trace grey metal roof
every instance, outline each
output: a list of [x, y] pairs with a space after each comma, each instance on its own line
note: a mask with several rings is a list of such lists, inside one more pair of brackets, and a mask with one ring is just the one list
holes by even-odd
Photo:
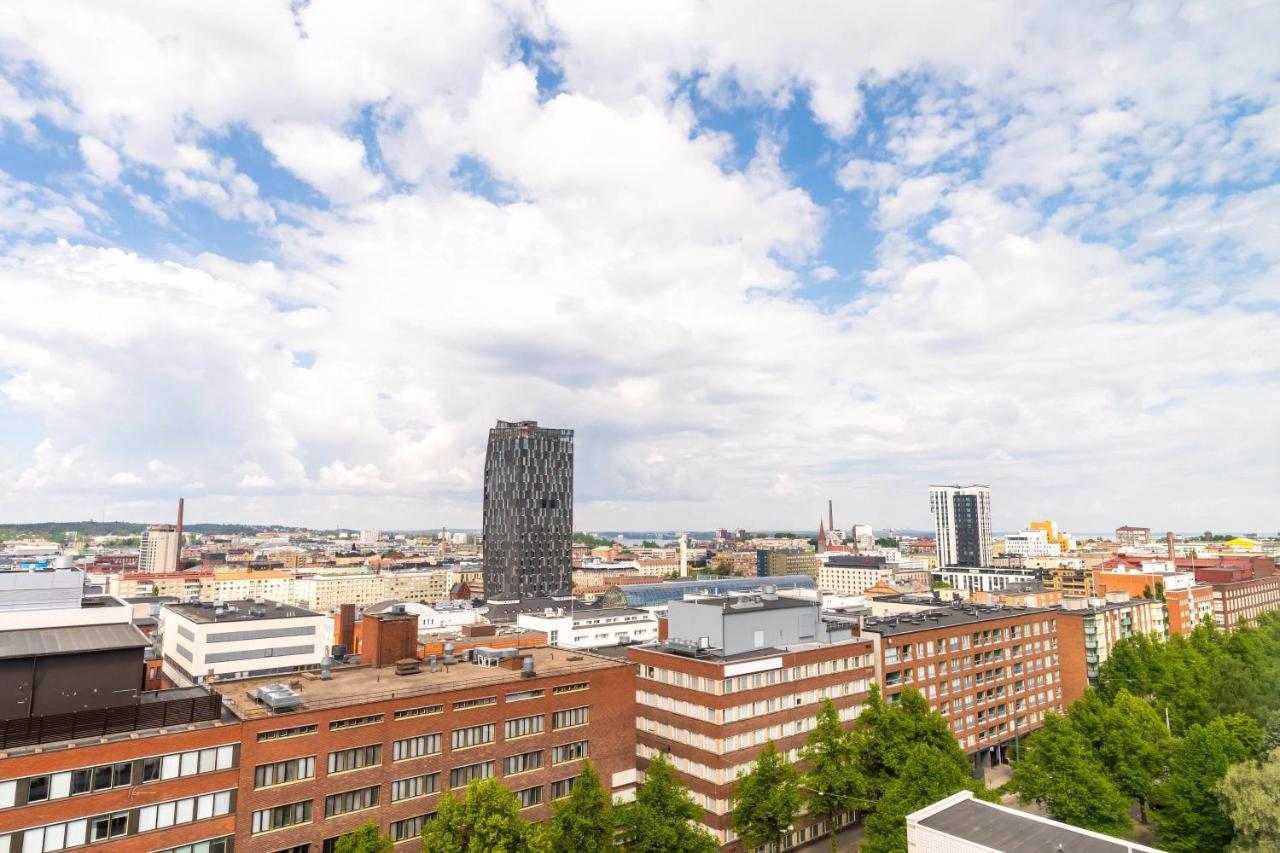
[[[1005, 853], [1042, 853], [1061, 850], [1071, 853], [1127, 853], [1134, 848], [1126, 843], [1099, 838], [1064, 824], [1042, 821], [979, 801], [970, 799], [960, 801], [919, 821], [922, 826]], [[1143, 851], [1151, 848], [1137, 847]]]
[[145, 636], [133, 625], [126, 623], [57, 627], [7, 631], [0, 631], [0, 659], [64, 654], [132, 648], [143, 648], [151, 645]]

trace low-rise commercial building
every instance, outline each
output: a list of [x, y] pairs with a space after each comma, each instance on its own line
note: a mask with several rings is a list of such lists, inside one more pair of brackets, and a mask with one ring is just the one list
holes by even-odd
[[[817, 602], [763, 594], [669, 602], [667, 641], [658, 644], [629, 647], [627, 655], [637, 671], [635, 725], [638, 731], [637, 751], [641, 771], [655, 755], [665, 755], [704, 812], [702, 822], [729, 851], [743, 849], [731, 827], [733, 798], [737, 776], [748, 770], [768, 738], [788, 760], [797, 761], [823, 699], [831, 699], [849, 725], [859, 715], [874, 671], [871, 642], [854, 635], [851, 621], [823, 617]], [[787, 846], [817, 837], [827, 828], [817, 816], [803, 816], [785, 842]]]
[[890, 702], [909, 686], [921, 692], [934, 710], [945, 717], [962, 748], [978, 767], [1006, 762], [1017, 739], [1040, 728], [1046, 711], [1061, 712], [1065, 706], [1059, 666], [1059, 619], [1057, 610], [1042, 608], [1020, 609], [953, 602], [951, 606], [907, 615], [864, 619], [860, 633], [873, 641], [877, 678]]
[[658, 619], [649, 611], [633, 608], [594, 608], [574, 611], [557, 609], [550, 612], [517, 614], [516, 624], [519, 628], [541, 632], [547, 636], [549, 644], [569, 648], [588, 649], [648, 642], [658, 639]]
[[942, 582], [954, 588], [970, 592], [999, 590], [1010, 584], [1041, 581], [1041, 574], [1038, 569], [1018, 568], [974, 567], [939, 567], [931, 573], [933, 580]]

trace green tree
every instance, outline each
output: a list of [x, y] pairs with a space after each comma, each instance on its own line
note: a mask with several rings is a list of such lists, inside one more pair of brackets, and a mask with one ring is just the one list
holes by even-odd
[[637, 789], [635, 802], [620, 810], [619, 819], [626, 850], [630, 853], [716, 853], [720, 846], [697, 822], [702, 816], [702, 809], [690, 799], [687, 791], [676, 778], [673, 769], [663, 756], [659, 755], [651, 760], [645, 772], [645, 781]]
[[1261, 762], [1247, 762], [1235, 764], [1228, 769], [1218, 789], [1225, 802], [1225, 811], [1233, 826], [1235, 835], [1231, 849], [1237, 853], [1272, 853], [1280, 849], [1280, 807], [1277, 803], [1276, 792], [1280, 790], [1280, 749], [1275, 749]]
[[541, 825], [528, 823], [520, 818], [520, 802], [515, 794], [492, 778], [469, 783], [463, 801], [459, 801], [449, 792], [445, 793], [438, 804], [436, 818], [426, 825], [423, 832], [424, 853], [530, 853], [549, 849]]
[[[1167, 770], [1170, 747], [1170, 739], [1163, 721], [1148, 703], [1122, 690], [1105, 715], [1099, 752], [1106, 773], [1122, 794], [1138, 802], [1142, 821], [1147, 822], [1147, 808], [1155, 784]], [[1072, 721], [1075, 722], [1075, 705], [1072, 709]]]
[[924, 743], [916, 743], [910, 747], [900, 773], [890, 784], [865, 821], [865, 841], [860, 849], [865, 853], [903, 853], [907, 852], [906, 817], [914, 811], [966, 788], [981, 788], [970, 776], [967, 761], [961, 754], [959, 763], [941, 756], [936, 748]]
[[599, 853], [616, 850], [615, 840], [616, 822], [609, 791], [602, 786], [597, 772], [589, 760], [584, 760], [581, 771], [573, 786], [569, 797], [553, 802], [553, 815], [548, 830], [549, 839], [554, 853]]
[[1168, 779], [1155, 790], [1154, 815], [1161, 845], [1172, 853], [1194, 853], [1201, 851], [1226, 849], [1233, 836], [1233, 824], [1223, 807], [1218, 788], [1230, 765], [1251, 759], [1262, 738], [1261, 729], [1251, 717], [1237, 716], [1214, 719], [1209, 723], [1192, 726], [1174, 750]]
[[643, 540], [640, 544], [640, 548], [655, 549], [660, 547], [656, 541], [650, 540]]
[[800, 812], [802, 801], [799, 784], [799, 773], [776, 749], [773, 741], [768, 739], [750, 771], [736, 779], [732, 820], [734, 831], [749, 845], [767, 843], [775, 850], [781, 850], [783, 836], [791, 829]]
[[381, 835], [376, 821], [371, 819], [355, 830], [340, 836], [335, 847], [336, 853], [390, 853], [394, 846], [393, 842], [390, 837]]
[[1068, 719], [1048, 712], [1041, 730], [1030, 737], [1020, 759], [1015, 763], [1010, 786], [1024, 802], [1034, 801], [1044, 806], [1051, 817], [1084, 828], [1112, 835], [1125, 835], [1132, 829], [1127, 800], [1106, 775], [1092, 746]]
[[836, 851], [837, 815], [870, 808], [869, 786], [862, 764], [862, 731], [844, 731], [837, 710], [829, 698], [823, 703], [814, 727], [809, 734], [803, 756], [810, 768], [804, 778], [804, 786], [807, 790], [810, 811], [826, 815], [832, 849]]

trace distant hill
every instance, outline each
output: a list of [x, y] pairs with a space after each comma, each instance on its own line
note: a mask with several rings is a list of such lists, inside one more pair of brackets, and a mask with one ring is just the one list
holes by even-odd
[[[0, 522], [0, 539], [28, 537], [58, 538], [66, 532], [73, 531], [83, 537], [113, 536], [120, 537], [140, 536], [147, 524], [116, 521], [105, 522], [95, 521], [75, 521], [71, 522], [47, 522], [12, 524]], [[184, 524], [184, 531], [189, 533], [206, 534], [251, 535], [261, 531], [281, 531], [298, 529], [278, 525], [206, 524]]]

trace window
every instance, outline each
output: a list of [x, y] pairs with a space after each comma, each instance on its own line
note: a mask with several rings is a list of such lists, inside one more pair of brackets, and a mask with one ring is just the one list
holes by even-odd
[[145, 832], [232, 813], [232, 794], [230, 790], [144, 806], [138, 808], [137, 832]]
[[553, 694], [557, 695], [567, 693], [580, 691], [589, 689], [589, 683], [585, 682], [561, 685], [553, 687]]
[[330, 753], [328, 759], [328, 770], [330, 774], [343, 772], [381, 764], [381, 745], [364, 746]]
[[327, 796], [325, 802], [325, 818], [369, 808], [377, 805], [379, 798], [379, 786], [372, 786], [361, 789], [334, 794]]
[[378, 714], [331, 721], [328, 726], [330, 731], [351, 728], [379, 723], [383, 721], [384, 715], [380, 713]]
[[504, 694], [504, 700], [508, 703], [522, 701], [537, 698], [541, 698], [544, 694], [544, 690], [540, 689], [521, 691]]
[[308, 756], [269, 764], [260, 765], [255, 768], [255, 788], [259, 788], [290, 783], [315, 777], [315, 756]]
[[462, 729], [453, 730], [451, 734], [451, 748], [455, 750], [467, 748], [495, 741], [495, 724], [483, 724]]
[[441, 735], [437, 733], [398, 740], [393, 743], [393, 761], [399, 761], [429, 755], [438, 754], [441, 750]]
[[95, 818], [90, 821], [90, 828], [89, 841], [101, 841], [125, 835], [128, 829], [128, 812], [119, 812]]
[[318, 732], [318, 724], [311, 724], [281, 729], [264, 731], [257, 733], [257, 740], [261, 742], [278, 739], [308, 735]]
[[557, 730], [575, 726], [588, 724], [589, 707], [585, 706], [553, 712], [552, 729]]
[[30, 803], [48, 800], [50, 791], [50, 777], [46, 775], [33, 777], [28, 780], [28, 791], [27, 802]]
[[496, 704], [496, 697], [491, 696], [481, 698], [459, 701], [452, 703], [451, 708], [454, 710], [462, 710]]
[[426, 823], [435, 818], [435, 812], [425, 815], [417, 816], [399, 821], [395, 821], [390, 824], [390, 838], [395, 842], [420, 838]]
[[391, 802], [437, 793], [439, 789], [439, 773], [437, 772], [394, 781], [391, 784]]
[[540, 768], [542, 764], [543, 754], [540, 750], [520, 754], [504, 758], [504, 776], [517, 774]]
[[576, 777], [572, 777], [567, 779], [551, 782], [551, 800], [561, 799], [569, 795], [576, 781]]
[[540, 733], [544, 730], [544, 715], [534, 715], [505, 721], [504, 730], [504, 738], [508, 740]]
[[489, 778], [494, 775], [495, 761], [488, 761], [452, 769], [450, 773], [450, 788], [463, 787], [471, 781]]
[[525, 789], [515, 792], [519, 800], [521, 809], [528, 808], [540, 804], [543, 798], [543, 788], [540, 786], [532, 788]]
[[252, 824], [251, 833], [256, 834], [298, 824], [310, 822], [312, 818], [312, 801], [309, 800], [256, 811], [252, 814]]
[[559, 764], [578, 760], [587, 756], [588, 752], [588, 741], [579, 741], [572, 743], [553, 747], [552, 752], [552, 764]]
[[443, 705], [431, 705], [399, 710], [394, 712], [394, 719], [398, 720], [441, 713], [443, 710]]
[[231, 841], [231, 836], [225, 836], [220, 838], [198, 842], [162, 851], [159, 853], [226, 853]]

